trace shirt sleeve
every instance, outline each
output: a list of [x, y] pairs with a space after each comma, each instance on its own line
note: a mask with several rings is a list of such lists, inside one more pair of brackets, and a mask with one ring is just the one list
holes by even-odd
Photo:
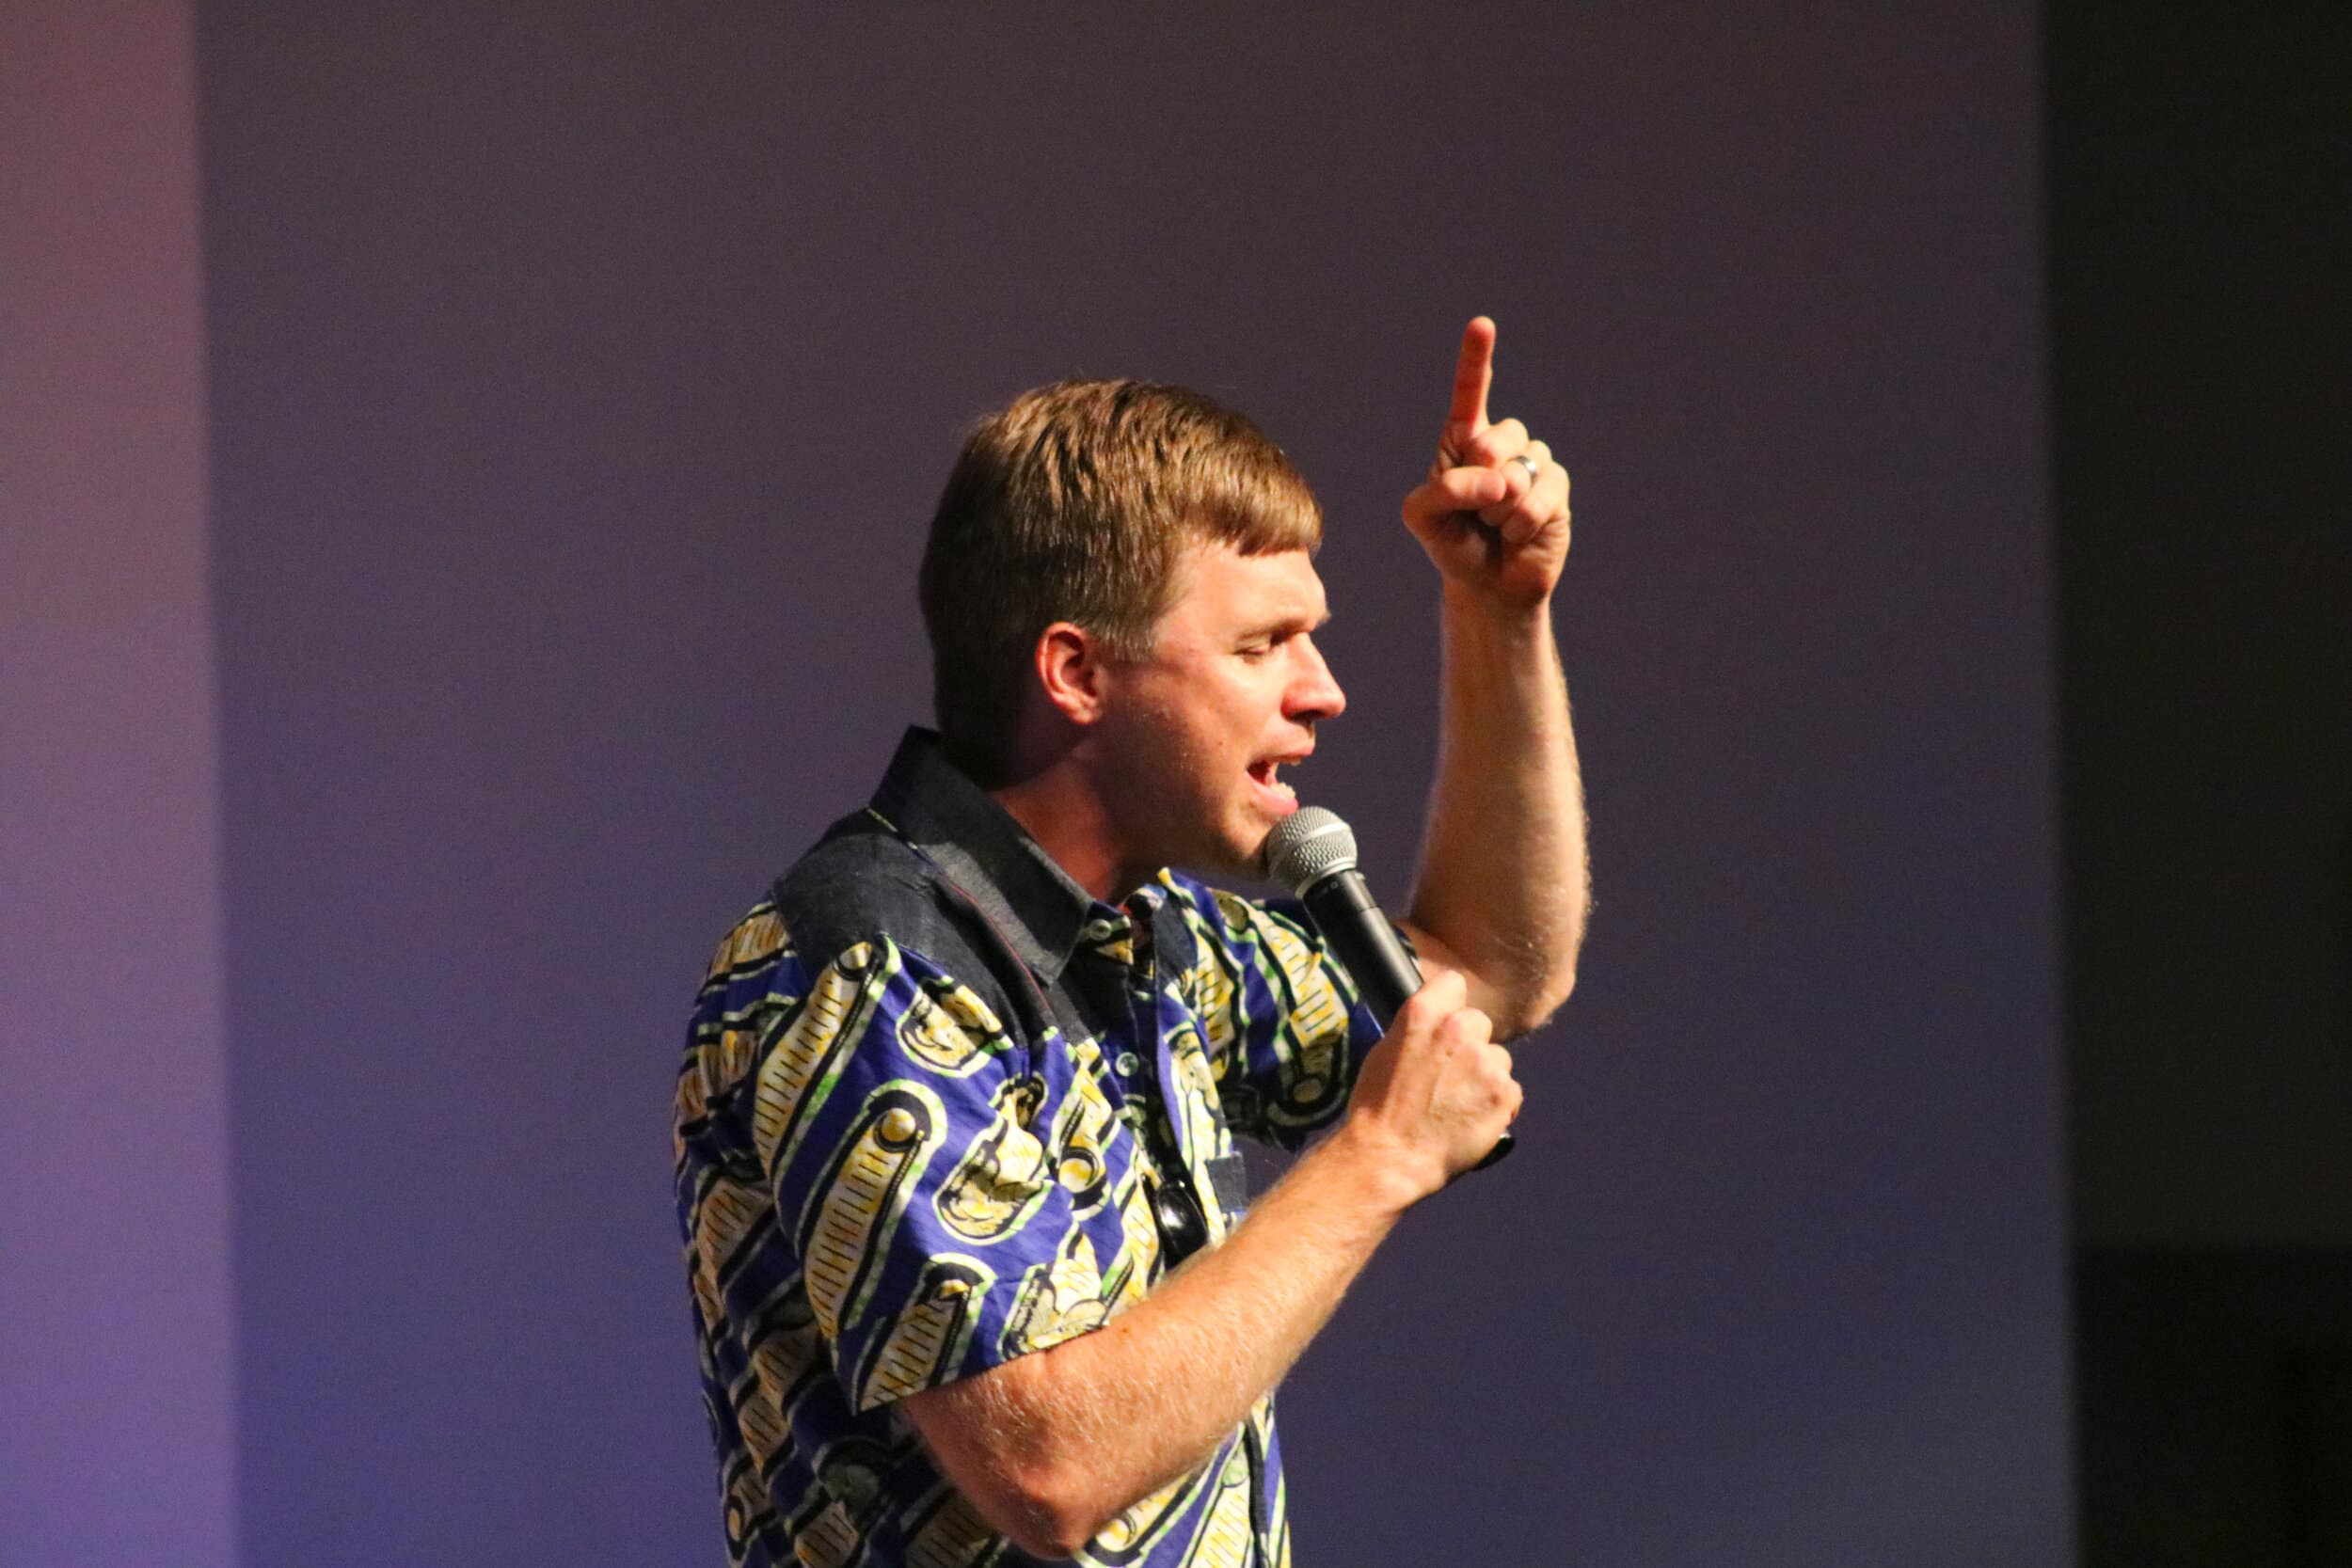
[[1301, 904], [1292, 900], [1261, 901], [1209, 888], [1177, 873], [1163, 877], [1193, 936], [1196, 949], [1184, 988], [1202, 1022], [1224, 1112], [1235, 1132], [1293, 1149], [1337, 1117], [1365, 1056], [1381, 1037], [1382, 1029], [1343, 968], [1328, 951]]
[[778, 1035], [761, 1069], [756, 1124], [780, 1225], [787, 1229], [816, 1324], [851, 1408], [863, 1410], [974, 1373], [1099, 1325], [1147, 1283], [1149, 1214], [1136, 1183], [1108, 1180], [1120, 1127], [1092, 1073], [1069, 1070], [1070, 1051], [1033, 1050], [1013, 1038], [981, 996], [925, 958], [879, 938], [849, 948], [818, 974], [796, 1019]]

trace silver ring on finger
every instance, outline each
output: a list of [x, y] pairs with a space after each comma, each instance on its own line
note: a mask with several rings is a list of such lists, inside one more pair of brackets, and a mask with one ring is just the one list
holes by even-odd
[[1523, 453], [1511, 457], [1508, 462], [1521, 466], [1526, 471], [1531, 487], [1539, 480], [1541, 473], [1541, 465], [1534, 459]]

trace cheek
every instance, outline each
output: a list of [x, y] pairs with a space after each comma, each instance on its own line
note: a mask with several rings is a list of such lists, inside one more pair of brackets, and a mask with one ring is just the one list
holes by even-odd
[[[1141, 742], [1133, 752], [1140, 765], [1156, 774], [1163, 784], [1181, 779], [1202, 781], [1226, 770], [1224, 759], [1231, 744], [1217, 722], [1215, 710], [1199, 702], [1197, 692], [1188, 700], [1178, 699], [1156, 705], [1144, 716], [1141, 733], [1132, 737]], [[1197, 782], [1184, 787], [1196, 792], [1201, 785]]]
[[1162, 770], [1175, 769], [1197, 780], [1194, 787], [1221, 793], [1257, 752], [1280, 709], [1282, 688], [1279, 670], [1270, 666], [1239, 673], [1216, 666], [1195, 667], [1173, 673], [1173, 678], [1136, 692], [1129, 736], [1130, 751], [1149, 753], [1136, 760]]

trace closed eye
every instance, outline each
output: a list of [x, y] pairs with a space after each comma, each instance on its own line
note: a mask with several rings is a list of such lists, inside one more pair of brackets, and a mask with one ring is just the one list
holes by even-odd
[[1329, 621], [1327, 612], [1311, 624], [1298, 623], [1279, 626], [1254, 633], [1236, 647], [1236, 653], [1248, 662], [1258, 662], [1298, 637], [1310, 634]]

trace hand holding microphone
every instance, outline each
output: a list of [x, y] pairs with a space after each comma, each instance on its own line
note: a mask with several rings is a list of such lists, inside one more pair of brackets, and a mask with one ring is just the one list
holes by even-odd
[[[1519, 1087], [1511, 1079], [1508, 1053], [1491, 1041], [1491, 1024], [1484, 1013], [1463, 1005], [1467, 990], [1459, 981], [1424, 990], [1422, 974], [1369, 891], [1357, 865], [1356, 838], [1343, 819], [1326, 809], [1304, 805], [1275, 826], [1262, 852], [1267, 875], [1304, 902], [1311, 918], [1389, 1035], [1366, 1065], [1357, 1093], [1359, 1106], [1370, 1097], [1380, 1115], [1393, 1113], [1436, 1133], [1474, 1134], [1478, 1141], [1446, 1156], [1445, 1179], [1492, 1164], [1516, 1148], [1507, 1125], [1519, 1104]], [[1497, 1137], [1487, 1132], [1499, 1114], [1502, 1124]], [[1395, 1107], [1378, 1103], [1390, 1097], [1401, 1101]]]

